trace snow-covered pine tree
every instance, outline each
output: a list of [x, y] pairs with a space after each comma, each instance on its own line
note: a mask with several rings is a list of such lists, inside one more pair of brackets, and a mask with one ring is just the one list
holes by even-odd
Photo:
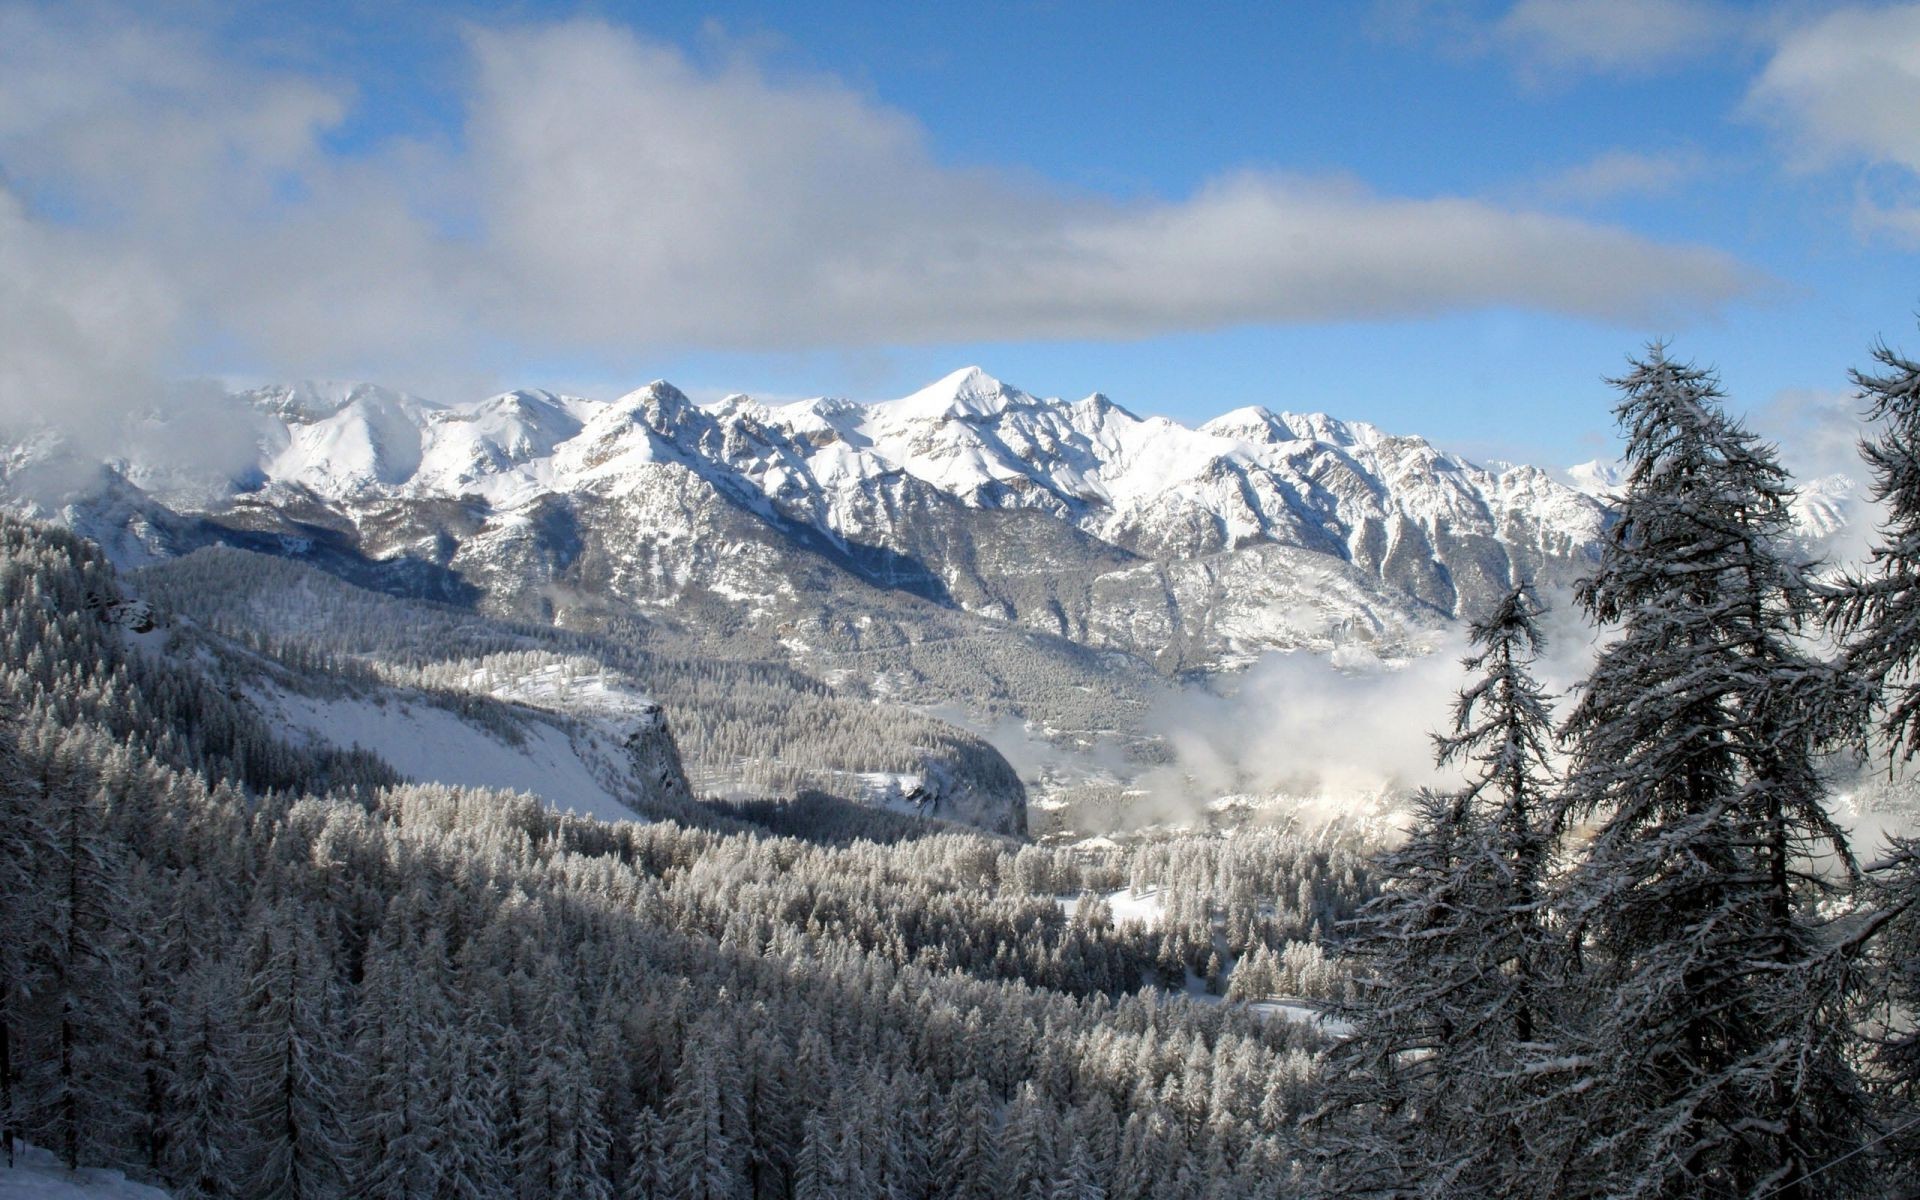
[[611, 1134], [602, 1126], [600, 1098], [594, 1086], [581, 1028], [580, 1008], [569, 981], [550, 958], [530, 981], [535, 1018], [524, 1048], [530, 1059], [519, 1085], [520, 1122], [514, 1136], [521, 1196], [551, 1200], [610, 1200], [613, 1191], [604, 1171]]
[[434, 1066], [434, 1036], [451, 1022], [451, 1014], [433, 992], [431, 981], [420, 979], [420, 954], [390, 917], [368, 954], [355, 1014], [353, 1118], [349, 1126], [355, 1193], [367, 1200], [406, 1200], [438, 1193], [439, 1151], [444, 1144], [442, 1089], [428, 1073]]
[[[1879, 706], [1879, 727], [1891, 758], [1910, 761], [1920, 750], [1920, 364], [1881, 343], [1871, 350], [1881, 372], [1852, 371], [1852, 379], [1879, 429], [1859, 445], [1872, 477], [1871, 497], [1884, 506], [1884, 518], [1864, 572], [1847, 576], [1826, 595], [1826, 617], [1843, 640], [1847, 665], [1874, 688]], [[1874, 956], [1883, 995], [1892, 1013], [1920, 1012], [1920, 840], [1894, 838], [1870, 876], [1870, 895], [1882, 920]], [[1892, 1126], [1911, 1122], [1920, 1111], [1920, 1034], [1909, 1017], [1886, 1020], [1875, 1059]], [[1892, 1151], [1910, 1156], [1920, 1149], [1920, 1132], [1893, 1141]]]
[[1576, 592], [1587, 614], [1619, 635], [1601, 651], [1564, 730], [1573, 754], [1568, 786], [1555, 805], [1554, 828], [1595, 825], [1558, 904], [1584, 962], [1575, 1051], [1538, 1063], [1566, 1102], [1535, 1136], [1544, 1161], [1569, 1164], [1557, 1194], [1638, 1197], [1765, 1194], [1791, 1200], [1809, 1195], [1799, 1179], [1821, 1166], [1820, 1195], [1855, 1194], [1858, 1160], [1831, 1165], [1856, 1144], [1862, 1093], [1849, 1061], [1853, 976], [1813, 908], [1824, 886], [1811, 859], [1825, 850], [1850, 866], [1847, 842], [1826, 811], [1814, 753], [1850, 720], [1840, 673], [1810, 656], [1800, 635], [1814, 601], [1801, 565], [1783, 558], [1791, 488], [1772, 450], [1726, 415], [1716, 377], [1653, 348], [1613, 385], [1623, 394], [1616, 413], [1627, 439], [1625, 489], [1597, 570]]
[[238, 1073], [246, 1154], [238, 1165], [237, 1193], [262, 1200], [322, 1200], [340, 1194], [341, 1168], [349, 1159], [341, 1093], [342, 1056], [336, 988], [331, 961], [313, 930], [313, 918], [292, 901], [284, 900], [263, 905], [256, 913], [249, 930], [239, 1028], [243, 1046]]
[[803, 1132], [795, 1169], [793, 1193], [795, 1200], [832, 1200], [844, 1175], [836, 1138], [829, 1122], [823, 1114], [816, 1112], [807, 1115], [802, 1123]]
[[239, 996], [233, 969], [223, 961], [208, 957], [177, 982], [179, 994], [174, 1013], [173, 1070], [169, 1073], [163, 1143], [167, 1157], [164, 1168], [177, 1200], [221, 1200], [234, 1195], [230, 1152], [239, 1139], [240, 1100], [233, 1023]]
[[1876, 973], [1875, 995], [1884, 1007], [1875, 1026], [1874, 1077], [1883, 1106], [1881, 1126], [1888, 1134], [1879, 1148], [1881, 1158], [1895, 1164], [1910, 1163], [1920, 1156], [1920, 1029], [1914, 1018], [1920, 1011], [1920, 837], [1893, 837], [1868, 875], [1873, 917], [1880, 926], [1872, 960]]
[[500, 1141], [497, 1069], [488, 1052], [495, 1040], [487, 1036], [484, 1016], [471, 1011], [462, 1019], [450, 1020], [433, 1035], [429, 1074], [436, 1088], [436, 1104], [441, 1115], [431, 1153], [436, 1165], [437, 1195], [445, 1200], [482, 1200], [500, 1193], [503, 1172]]
[[723, 1121], [729, 1099], [724, 1095], [716, 1064], [717, 1047], [699, 1039], [687, 1043], [665, 1114], [666, 1141], [662, 1191], [669, 1200], [739, 1200], [746, 1195], [745, 1150], [737, 1144]]
[[651, 1107], [643, 1107], [635, 1113], [628, 1139], [629, 1166], [618, 1193], [619, 1200], [657, 1200], [664, 1192], [661, 1182], [661, 1166], [665, 1153], [665, 1128], [658, 1112]]
[[126, 1064], [139, 1062], [134, 981], [129, 970], [123, 849], [108, 832], [106, 797], [83, 760], [86, 742], [65, 746], [49, 758], [40, 777], [59, 854], [48, 894], [57, 936], [51, 968], [36, 1004], [47, 1036], [34, 1084], [34, 1133], [72, 1169], [84, 1162], [113, 1160], [119, 1149], [114, 1140], [130, 1126], [136, 1110], [133, 1081], [126, 1077]]
[[1536, 1053], [1554, 954], [1541, 910], [1548, 851], [1544, 809], [1552, 789], [1553, 732], [1548, 700], [1530, 670], [1545, 642], [1537, 622], [1540, 609], [1529, 588], [1517, 585], [1470, 632], [1475, 649], [1462, 664], [1477, 677], [1458, 695], [1451, 732], [1436, 737], [1437, 761], [1472, 766], [1467, 785], [1452, 793], [1422, 793], [1406, 843], [1381, 861], [1386, 890], [1355, 919], [1348, 954], [1363, 965], [1359, 997], [1338, 1011], [1355, 1029], [1328, 1052], [1328, 1093], [1313, 1122], [1323, 1130], [1324, 1188], [1330, 1195], [1515, 1195], [1516, 1181], [1531, 1176], [1525, 1060]]
[[26, 1116], [26, 1092], [22, 1076], [29, 1059], [26, 1046], [27, 1004], [54, 961], [58, 934], [48, 882], [59, 869], [61, 847], [53, 832], [46, 795], [18, 753], [13, 714], [0, 712], [0, 1153], [11, 1168]]
[[1920, 365], [1881, 343], [1871, 351], [1885, 373], [1851, 372], [1861, 399], [1868, 401], [1867, 418], [1880, 423], [1878, 431], [1859, 445], [1872, 477], [1871, 497], [1884, 506], [1884, 519], [1864, 572], [1845, 577], [1825, 595], [1827, 621], [1845, 640], [1847, 666], [1881, 692], [1883, 707], [1881, 726], [1892, 751], [1910, 759], [1920, 748]]

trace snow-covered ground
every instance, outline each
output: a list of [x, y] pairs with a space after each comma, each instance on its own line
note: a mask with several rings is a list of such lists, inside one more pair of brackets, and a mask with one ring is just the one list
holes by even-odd
[[521, 791], [541, 796], [550, 807], [611, 821], [639, 819], [602, 781], [610, 770], [618, 770], [621, 752], [610, 736], [596, 730], [577, 738], [555, 725], [531, 718], [523, 723], [524, 743], [515, 747], [451, 712], [423, 702], [411, 703], [390, 699], [384, 704], [352, 697], [322, 699], [275, 689], [254, 691], [255, 702], [286, 729], [343, 748], [359, 747], [376, 754], [404, 775], [420, 781]]
[[1335, 1037], [1345, 1037], [1352, 1033], [1353, 1027], [1349, 1022], [1328, 1016], [1320, 1006], [1310, 1001], [1286, 998], [1275, 998], [1248, 1003], [1247, 1007], [1256, 1012], [1298, 1023], [1309, 1023], [1317, 1025], [1323, 1032]]
[[[1164, 918], [1164, 906], [1158, 887], [1146, 889], [1138, 895], [1126, 888], [1098, 894], [1108, 904], [1116, 924], [1132, 921], [1140, 922], [1151, 928], [1157, 926]], [[1071, 915], [1084, 893], [1076, 893], [1055, 898], [1063, 910]]]
[[467, 689], [508, 701], [559, 711], [628, 719], [641, 717], [658, 709], [650, 695], [612, 676], [586, 660], [548, 663], [519, 675], [505, 675], [486, 667], [474, 670], [467, 678]]
[[70, 1173], [51, 1152], [35, 1147], [25, 1147], [17, 1158], [16, 1165], [10, 1169], [0, 1159], [0, 1200], [168, 1200], [167, 1193], [159, 1189], [126, 1180], [122, 1172], [84, 1168]]

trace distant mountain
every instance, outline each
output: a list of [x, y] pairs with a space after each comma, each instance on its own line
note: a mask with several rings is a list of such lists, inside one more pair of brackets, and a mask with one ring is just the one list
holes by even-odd
[[[0, 489], [14, 510], [60, 520], [98, 540], [119, 563], [136, 566], [218, 543], [299, 560], [367, 588], [568, 630], [644, 629], [648, 643], [694, 657], [779, 664], [849, 700], [941, 711], [982, 731], [1011, 717], [1056, 746], [1118, 737], [1133, 758], [1156, 756], [1141, 719], [1174, 682], [1240, 669], [1269, 651], [1363, 643], [1385, 657], [1426, 650], [1438, 630], [1486, 605], [1514, 579], [1567, 583], [1589, 567], [1608, 517], [1601, 502], [1531, 466], [1481, 466], [1421, 440], [1326, 416], [1241, 408], [1194, 428], [1133, 414], [1101, 394], [1074, 401], [1037, 398], [969, 367], [902, 399], [870, 404], [827, 398], [769, 405], [740, 394], [703, 406], [661, 380], [607, 403], [527, 389], [450, 407], [368, 384], [297, 384], [231, 395], [231, 418], [256, 447], [248, 462], [204, 466], [179, 453], [180, 436], [123, 437], [119, 453], [92, 461], [50, 436], [26, 437], [0, 455]], [[695, 782], [724, 777], [727, 764], [688, 756]]]
[[[1792, 509], [1796, 533], [1802, 552], [1816, 559], [1832, 562], [1847, 554], [1846, 534], [1858, 532], [1867, 519], [1864, 513], [1865, 496], [1858, 480], [1844, 473], [1833, 473], [1796, 481]], [[1624, 488], [1626, 481], [1620, 463], [1592, 460], [1568, 468], [1565, 474], [1576, 490], [1605, 504]]]
[[797, 595], [865, 587], [902, 592], [1096, 648], [1125, 650], [1165, 670], [1228, 669], [1263, 651], [1358, 637], [1393, 643], [1416, 629], [1466, 614], [1518, 576], [1554, 582], [1584, 567], [1606, 516], [1599, 502], [1531, 467], [1485, 468], [1412, 438], [1325, 416], [1242, 408], [1193, 429], [1162, 418], [1139, 418], [1100, 394], [1074, 402], [1038, 399], [970, 367], [900, 400], [865, 405], [832, 398], [769, 406], [740, 395], [703, 407], [662, 381], [608, 403], [525, 390], [449, 408], [369, 385], [303, 384], [235, 395], [235, 417], [257, 427], [258, 458], [248, 469], [211, 478], [132, 452], [109, 466], [136, 493], [105, 505], [94, 495], [67, 514], [125, 552], [176, 553], [166, 522], [136, 519], [141, 498], [239, 534], [278, 534], [290, 554], [320, 542], [418, 575], [516, 612], [534, 612], [559, 584], [608, 601], [657, 609], [709, 594], [739, 603], [763, 631], [791, 621]]

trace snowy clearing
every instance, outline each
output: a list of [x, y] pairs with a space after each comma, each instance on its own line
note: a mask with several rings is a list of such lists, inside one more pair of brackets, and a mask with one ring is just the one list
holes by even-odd
[[[1141, 922], [1150, 928], [1158, 926], [1164, 917], [1164, 906], [1159, 887], [1145, 889], [1137, 895], [1127, 888], [1097, 894], [1108, 904], [1116, 924], [1131, 921]], [[1070, 917], [1085, 892], [1055, 897], [1058, 903]]]

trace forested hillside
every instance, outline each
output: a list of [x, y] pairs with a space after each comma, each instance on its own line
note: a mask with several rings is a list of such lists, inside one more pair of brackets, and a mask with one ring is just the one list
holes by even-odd
[[278, 661], [425, 691], [458, 706], [496, 706], [500, 699], [533, 701], [562, 713], [604, 714], [619, 690], [640, 691], [664, 710], [695, 795], [788, 796], [808, 787], [1009, 832], [1025, 830], [1024, 789], [1002, 757], [978, 738], [912, 710], [862, 703], [793, 668], [746, 659], [700, 656], [653, 648], [654, 635], [642, 622], [617, 623], [593, 633], [493, 618], [465, 609], [367, 591], [300, 562], [224, 547], [212, 547], [139, 570], [135, 586], [171, 613], [190, 617]]
[[[614, 826], [552, 814], [532, 797], [399, 783], [377, 760], [287, 748], [191, 669], [151, 659], [136, 628], [159, 616], [126, 604], [99, 553], [65, 532], [8, 523], [0, 600], [8, 653], [0, 1048], [6, 1129], [75, 1162], [123, 1167], [188, 1196], [728, 1196], [1004, 1195], [1051, 1188], [1112, 1195], [1268, 1194], [1298, 1173], [1291, 1122], [1306, 1105], [1320, 1032], [1310, 1023], [1186, 998], [1184, 988], [1244, 954], [1280, 982], [1330, 998], [1342, 986], [1314, 945], [1369, 893], [1359, 837], [1329, 829], [1081, 854], [920, 827], [898, 841], [819, 844], [764, 831], [741, 816]], [[1135, 888], [1157, 896], [1155, 920], [1114, 922], [1108, 899]]]

